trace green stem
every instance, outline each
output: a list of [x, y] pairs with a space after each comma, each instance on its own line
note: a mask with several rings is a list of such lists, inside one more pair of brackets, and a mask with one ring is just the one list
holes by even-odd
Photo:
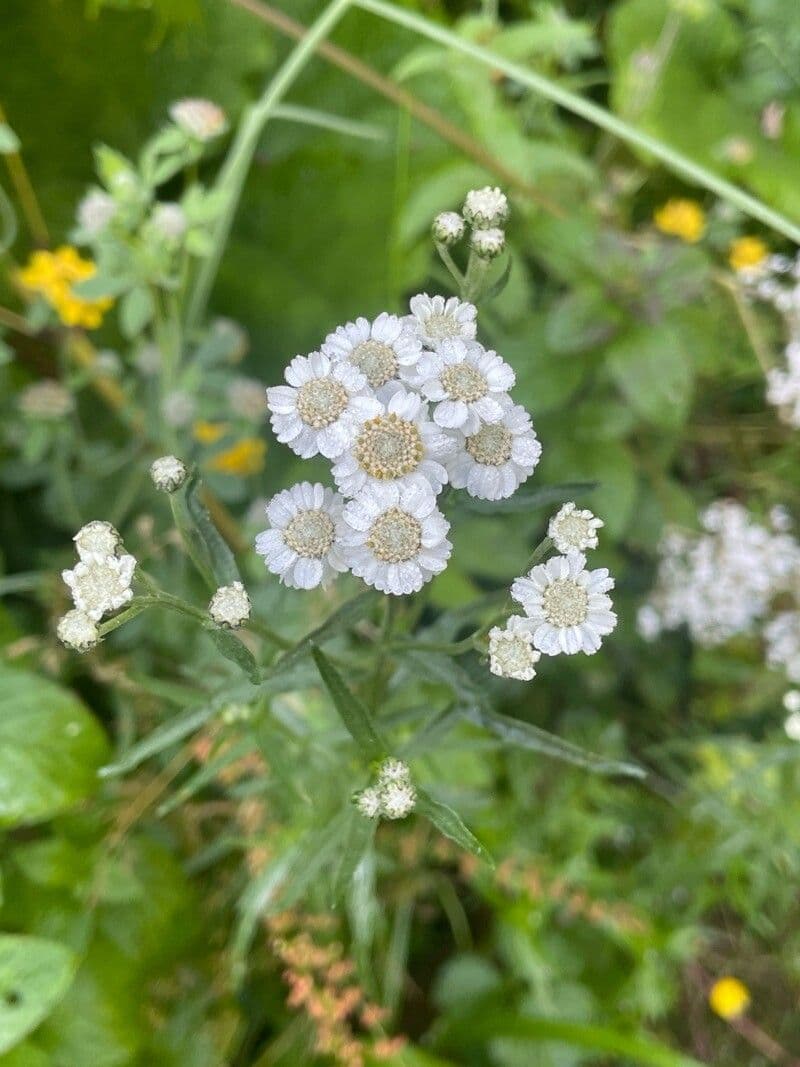
[[683, 178], [698, 184], [753, 218], [772, 228], [796, 243], [800, 243], [800, 227], [785, 216], [659, 140], [635, 128], [597, 105], [566, 89], [550, 79], [459, 36], [455, 33], [411, 11], [381, 0], [352, 0], [355, 6], [446, 46], [457, 50], [494, 70], [499, 71], [554, 103], [617, 137], [637, 150], [649, 153]]
[[215, 226], [211, 254], [202, 261], [191, 294], [186, 321], [187, 332], [191, 334], [202, 320], [232, 225], [253, 155], [265, 127], [286, 93], [305, 66], [321, 41], [325, 39], [351, 4], [353, 0], [332, 0], [292, 51], [266, 88], [261, 98], [246, 111], [217, 182], [217, 188], [226, 192], [225, 205]]
[[452, 276], [458, 287], [460, 292], [463, 292], [465, 281], [464, 275], [460, 271], [447, 247], [440, 242], [435, 240], [434, 243], [438, 254], [445, 266]]
[[471, 248], [466, 271], [461, 289], [462, 299], [474, 303], [479, 303], [489, 265], [489, 261], [479, 256]]

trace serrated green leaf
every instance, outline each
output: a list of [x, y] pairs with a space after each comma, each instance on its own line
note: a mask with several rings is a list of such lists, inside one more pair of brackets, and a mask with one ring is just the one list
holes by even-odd
[[381, 739], [374, 726], [371, 714], [361, 700], [349, 689], [336, 668], [318, 646], [312, 645], [311, 652], [321, 677], [344, 724], [367, 760], [378, 760], [388, 752], [387, 744]]
[[0, 1053], [6, 1052], [18, 1043], [42, 1021], [67, 991], [74, 977], [77, 965], [77, 955], [65, 945], [43, 938], [0, 934]]
[[69, 691], [37, 676], [0, 665], [0, 825], [14, 825], [34, 822], [49, 818], [68, 809], [94, 791], [97, 784], [97, 770], [107, 756], [107, 742], [99, 724], [81, 702]]
[[524, 748], [596, 773], [606, 775], [618, 775], [640, 779], [647, 778], [647, 771], [639, 765], [602, 756], [585, 749], [523, 720], [514, 719], [497, 712], [468, 707], [462, 712], [470, 721], [482, 726], [506, 743], [515, 747]]
[[417, 789], [416, 811], [427, 819], [445, 836], [467, 851], [487, 862], [490, 866], [494, 866], [494, 862], [491, 856], [466, 826], [457, 812], [448, 806], [436, 800], [423, 790]]

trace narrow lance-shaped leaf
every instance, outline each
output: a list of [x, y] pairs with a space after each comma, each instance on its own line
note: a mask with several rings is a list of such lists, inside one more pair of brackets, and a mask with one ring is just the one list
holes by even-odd
[[387, 752], [387, 747], [377, 733], [368, 710], [361, 700], [351, 691], [342, 678], [338, 670], [318, 647], [313, 646], [311, 652], [323, 681], [344, 724], [367, 759], [372, 760], [381, 758]]
[[491, 856], [478, 840], [466, 826], [456, 811], [433, 798], [423, 790], [417, 789], [416, 811], [427, 819], [445, 836], [467, 851], [487, 862], [490, 866], [494, 866], [494, 862]]
[[581, 482], [539, 487], [532, 484], [521, 487], [514, 495], [504, 500], [488, 501], [463, 495], [457, 499], [457, 506], [460, 510], [482, 514], [515, 513], [528, 512], [557, 503], [561, 503], [578, 498], [597, 488], [597, 482]]
[[641, 779], [647, 778], [647, 771], [639, 765], [602, 756], [585, 749], [523, 720], [519, 720], [494, 712], [489, 712], [470, 708], [463, 711], [464, 715], [473, 722], [484, 727], [508, 744], [538, 752], [546, 756], [604, 775], [618, 775]]
[[180, 489], [170, 495], [174, 519], [190, 557], [211, 590], [241, 580], [232, 552], [213, 522], [199, 495], [201, 483], [193, 471]]
[[331, 906], [335, 906], [346, 894], [354, 875], [366, 852], [372, 844], [377, 826], [377, 820], [363, 817], [356, 810], [352, 808], [344, 842], [335, 871], [331, 891]]
[[253, 655], [240, 639], [235, 636], [228, 630], [209, 623], [205, 628], [217, 648], [223, 656], [240, 668], [255, 686], [261, 681], [262, 673]]
[[337, 609], [318, 627], [304, 637], [292, 648], [286, 651], [275, 663], [269, 673], [281, 672], [293, 666], [308, 653], [314, 645], [320, 645], [325, 641], [340, 634], [365, 615], [373, 604], [375, 595], [372, 591], [366, 591], [347, 601]]

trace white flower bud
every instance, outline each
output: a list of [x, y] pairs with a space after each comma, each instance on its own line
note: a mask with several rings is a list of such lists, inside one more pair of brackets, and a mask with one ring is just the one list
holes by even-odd
[[87, 553], [72, 570], [62, 571], [62, 579], [69, 588], [76, 607], [93, 621], [98, 621], [105, 615], [121, 608], [132, 599], [133, 593], [131, 585], [136, 564], [135, 558], [129, 555], [111, 556]]
[[783, 705], [787, 712], [794, 713], [800, 713], [800, 690], [794, 689], [786, 692], [783, 698]]
[[104, 230], [113, 217], [116, 211], [116, 204], [113, 198], [107, 193], [98, 189], [94, 189], [88, 192], [78, 204], [77, 213], [78, 226], [89, 236], [95, 236]]
[[159, 235], [169, 242], [178, 242], [184, 236], [188, 224], [186, 216], [182, 208], [179, 204], [171, 202], [164, 202], [159, 204], [154, 208], [151, 219], [152, 226]]
[[178, 428], [185, 426], [191, 421], [195, 412], [195, 402], [190, 393], [182, 390], [175, 390], [166, 396], [162, 404], [162, 413], [165, 420], [169, 425]]
[[84, 559], [89, 555], [115, 556], [122, 542], [119, 532], [108, 521], [94, 520], [81, 528], [73, 537], [79, 558]]
[[504, 230], [497, 228], [489, 228], [487, 229], [474, 229], [471, 234], [470, 241], [471, 247], [477, 255], [484, 259], [494, 259], [504, 251], [506, 242]]
[[94, 621], [81, 610], [73, 609], [59, 619], [56, 632], [59, 640], [69, 649], [82, 653], [87, 651], [96, 646], [101, 639]]
[[407, 764], [398, 759], [390, 757], [384, 760], [381, 764], [378, 771], [378, 782], [381, 786], [389, 783], [410, 781], [410, 770]]
[[532, 633], [519, 616], [510, 616], [505, 628], [493, 627], [489, 633], [490, 672], [498, 676], [527, 681], [532, 680], [536, 674], [535, 666], [541, 657], [541, 653], [534, 649]]
[[353, 795], [353, 800], [358, 811], [365, 817], [371, 819], [377, 818], [381, 812], [381, 795], [379, 790], [375, 787], [371, 786]]
[[380, 787], [381, 809], [381, 814], [390, 819], [395, 820], [404, 818], [412, 812], [416, 803], [416, 792], [412, 784], [408, 779], [398, 781], [391, 781]]
[[792, 711], [787, 717], [784, 723], [784, 730], [787, 736], [794, 741], [800, 741], [800, 711]]
[[169, 114], [174, 123], [182, 130], [190, 136], [204, 142], [212, 140], [223, 133], [227, 127], [227, 119], [224, 111], [219, 106], [208, 100], [199, 98], [186, 98], [177, 101], [170, 106]]
[[251, 604], [250, 599], [242, 583], [237, 581], [230, 585], [221, 587], [214, 593], [208, 608], [211, 619], [218, 625], [233, 629], [238, 628], [249, 619], [251, 611]]
[[20, 393], [18, 399], [19, 407], [23, 414], [33, 418], [48, 419], [56, 419], [61, 418], [73, 411], [74, 403], [72, 395], [61, 383], [55, 380], [46, 379], [27, 386]]
[[491, 228], [505, 222], [509, 213], [509, 207], [507, 198], [498, 187], [487, 187], [470, 191], [466, 197], [463, 208], [463, 216], [472, 226], [481, 229]]
[[166, 455], [157, 459], [151, 464], [150, 473], [153, 483], [158, 490], [169, 493], [174, 492], [182, 486], [187, 478], [188, 472], [184, 463], [173, 455]]
[[259, 421], [265, 418], [267, 411], [267, 395], [264, 386], [257, 380], [245, 377], [238, 377], [229, 383], [227, 391], [227, 399], [233, 413], [243, 418], [253, 421]]
[[563, 505], [556, 515], [549, 520], [548, 533], [559, 553], [565, 554], [573, 550], [581, 552], [598, 547], [597, 530], [603, 527], [604, 523], [587, 509], [579, 510], [573, 501]]
[[139, 348], [135, 354], [133, 360], [134, 364], [141, 374], [148, 376], [152, 376], [157, 375], [161, 367], [162, 361], [160, 349], [155, 343], [146, 343]]
[[432, 225], [432, 232], [435, 240], [447, 246], [452, 245], [460, 241], [464, 234], [466, 225], [462, 216], [455, 212], [449, 211], [437, 215]]

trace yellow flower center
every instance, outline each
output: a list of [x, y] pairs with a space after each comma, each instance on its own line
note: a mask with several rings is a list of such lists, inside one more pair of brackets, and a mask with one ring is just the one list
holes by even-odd
[[316, 429], [324, 428], [335, 421], [347, 407], [348, 395], [342, 384], [330, 378], [318, 378], [303, 384], [298, 391], [296, 405], [299, 416], [306, 425]]
[[401, 477], [414, 471], [422, 459], [424, 452], [423, 442], [418, 427], [412, 422], [392, 413], [372, 418], [365, 423], [354, 446], [353, 453], [361, 469], [373, 478], [390, 479]]
[[469, 455], [479, 464], [491, 466], [500, 466], [510, 459], [513, 440], [512, 432], [501, 424], [486, 424], [477, 433], [467, 438], [465, 447]]
[[396, 354], [390, 345], [374, 340], [369, 340], [357, 345], [350, 356], [350, 361], [367, 379], [370, 386], [374, 389], [382, 386], [395, 377], [398, 367], [398, 362]]
[[395, 507], [388, 510], [375, 521], [371, 529], [366, 545], [379, 560], [388, 563], [396, 563], [405, 561], [413, 557], [421, 547], [421, 525], [418, 520], [399, 508]]
[[488, 391], [488, 384], [484, 375], [468, 363], [460, 363], [445, 367], [441, 375], [441, 382], [451, 400], [462, 401], [466, 403], [474, 402], [484, 397]]
[[308, 558], [321, 558], [325, 556], [333, 544], [335, 537], [335, 525], [329, 514], [321, 509], [310, 509], [297, 513], [286, 526], [283, 536], [286, 544], [301, 556]]
[[566, 627], [578, 625], [584, 622], [588, 613], [588, 593], [586, 588], [571, 578], [560, 578], [551, 583], [545, 590], [542, 596], [543, 611], [548, 621], [555, 627]]

